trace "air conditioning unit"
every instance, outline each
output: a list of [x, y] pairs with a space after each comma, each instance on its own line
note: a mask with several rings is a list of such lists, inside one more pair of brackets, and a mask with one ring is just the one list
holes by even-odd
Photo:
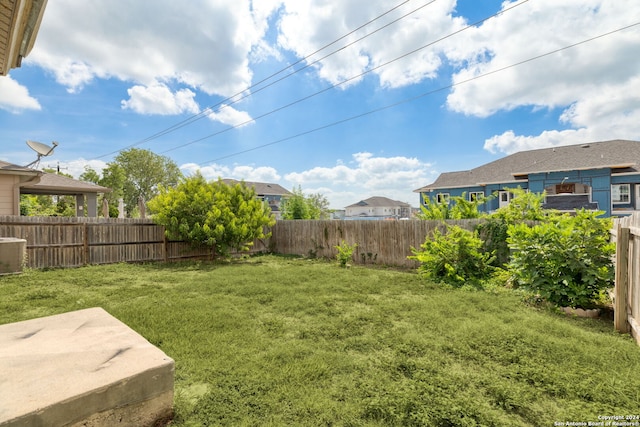
[[0, 275], [21, 273], [24, 265], [26, 250], [26, 240], [24, 239], [0, 237]]

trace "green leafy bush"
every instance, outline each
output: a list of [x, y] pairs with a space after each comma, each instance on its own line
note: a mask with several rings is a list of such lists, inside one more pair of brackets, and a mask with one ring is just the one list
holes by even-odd
[[343, 239], [341, 244], [334, 247], [338, 250], [336, 257], [341, 267], [347, 267], [350, 260], [352, 260], [353, 253], [355, 249], [358, 245], [356, 244], [351, 245], [347, 244]]
[[427, 220], [465, 219], [479, 218], [485, 215], [480, 211], [480, 206], [487, 202], [492, 197], [480, 197], [474, 200], [468, 200], [465, 192], [460, 196], [454, 196], [448, 201], [442, 201], [440, 202], [432, 200], [429, 196], [423, 196], [424, 204], [420, 206], [421, 210], [416, 216], [418, 219]]
[[535, 221], [551, 221], [560, 216], [559, 212], [555, 210], [542, 208], [545, 198], [545, 193], [535, 193], [526, 191], [519, 187], [515, 188], [506, 188], [503, 190], [511, 192], [514, 196], [509, 204], [500, 208], [487, 217], [485, 221], [480, 224], [476, 227], [480, 237], [483, 241], [483, 251], [495, 254], [494, 266], [502, 268], [509, 262], [510, 251], [507, 243], [508, 229], [510, 225], [526, 222], [531, 223]]
[[509, 226], [507, 240], [512, 251], [511, 258], [508, 267], [516, 285], [535, 292], [548, 301], [559, 306], [591, 308], [602, 291], [613, 284], [613, 268], [611, 257], [615, 250], [614, 244], [609, 241], [609, 231], [611, 227], [611, 220], [597, 218], [602, 212], [579, 210], [574, 217], [566, 215], [532, 226], [522, 223]]
[[447, 233], [442, 233], [439, 229], [435, 229], [431, 236], [427, 236], [426, 240], [421, 246], [421, 250], [411, 248], [414, 255], [408, 258], [420, 261], [419, 273], [433, 280], [446, 283], [453, 286], [458, 287], [465, 285], [479, 286], [482, 280], [489, 277], [493, 269], [490, 265], [493, 259], [492, 254], [482, 251], [483, 242], [478, 236], [477, 232], [472, 232], [457, 226], [447, 226]]
[[207, 182], [199, 173], [184, 180], [174, 188], [161, 187], [160, 194], [147, 203], [154, 216], [155, 222], [165, 226], [168, 237], [189, 242], [195, 246], [212, 248], [216, 255], [228, 256], [231, 251], [247, 251], [255, 239], [266, 237], [265, 228], [273, 225], [275, 221], [268, 206], [256, 198], [254, 189], [243, 182], [235, 185], [227, 185], [222, 180]]

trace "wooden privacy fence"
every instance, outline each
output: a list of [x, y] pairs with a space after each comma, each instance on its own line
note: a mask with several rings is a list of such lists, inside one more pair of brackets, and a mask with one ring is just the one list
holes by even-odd
[[104, 264], [124, 262], [171, 261], [187, 258], [204, 257], [209, 255], [208, 251], [194, 250], [184, 242], [169, 241], [165, 237], [164, 228], [147, 219], [116, 219], [48, 217], [0, 216], [0, 236], [25, 239], [27, 243], [26, 266], [32, 268], [73, 267], [91, 264]]
[[[292, 254], [319, 257], [334, 258], [337, 253], [336, 246], [344, 242], [349, 245], [357, 244], [354, 253], [354, 262], [358, 264], [378, 264], [407, 267], [418, 267], [418, 261], [407, 259], [412, 254], [411, 247], [419, 249], [426, 237], [436, 228], [444, 229], [443, 222], [436, 221], [409, 220], [405, 221], [369, 220], [353, 220], [349, 221], [329, 220], [286, 220], [277, 222], [272, 230], [269, 246], [273, 251], [282, 254]], [[446, 220], [447, 224], [460, 226], [471, 230], [482, 220]]]
[[[27, 242], [26, 266], [30, 268], [73, 267], [91, 264], [104, 264], [126, 262], [172, 261], [191, 258], [200, 258], [211, 256], [208, 250], [194, 250], [186, 242], [170, 241], [165, 238], [164, 227], [153, 223], [151, 219], [122, 219], [0, 216], [0, 237], [24, 238]], [[277, 222], [273, 228], [271, 238], [255, 241], [251, 252], [268, 251], [277, 253], [316, 257], [335, 258], [337, 251], [335, 247], [343, 242], [350, 245], [357, 244], [353, 261], [358, 264], [378, 264], [408, 267], [416, 267], [418, 262], [407, 259], [411, 254], [411, 247], [419, 248], [428, 234], [438, 227], [444, 228], [441, 221], [370, 221], [338, 221], [291, 220]], [[480, 220], [446, 221], [472, 230]]]
[[616, 219], [614, 223], [612, 234], [616, 244], [615, 275], [614, 308], [614, 326], [617, 331], [631, 334], [640, 345], [640, 214], [633, 214], [632, 216]]

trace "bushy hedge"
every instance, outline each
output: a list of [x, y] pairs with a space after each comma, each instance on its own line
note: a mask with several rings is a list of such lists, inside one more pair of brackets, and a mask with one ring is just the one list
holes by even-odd
[[465, 285], [479, 286], [481, 280], [487, 279], [492, 271], [492, 254], [482, 251], [483, 242], [478, 238], [478, 234], [457, 226], [446, 226], [447, 230], [445, 234], [436, 228], [431, 235], [427, 237], [420, 250], [412, 248], [414, 255], [409, 257], [420, 262], [419, 273], [433, 280], [446, 283], [458, 287]]
[[610, 219], [597, 218], [598, 212], [580, 210], [573, 216], [566, 215], [532, 226], [521, 223], [509, 226], [507, 241], [512, 252], [508, 268], [516, 285], [535, 292], [548, 301], [559, 306], [590, 308], [603, 290], [613, 285], [614, 273], [611, 257], [615, 251], [615, 244], [609, 242]]
[[[510, 204], [485, 217], [487, 221], [472, 232], [456, 227], [447, 227], [447, 233], [435, 232], [425, 240], [420, 249], [412, 248], [413, 258], [420, 262], [419, 272], [433, 280], [457, 286], [468, 284], [477, 286], [489, 277], [492, 271], [499, 269], [507, 271], [514, 286], [529, 290], [555, 305], [587, 308], [591, 307], [605, 289], [613, 285], [614, 270], [611, 257], [615, 251], [615, 245], [610, 242], [609, 232], [613, 222], [608, 218], [598, 218], [603, 212], [580, 210], [571, 215], [543, 209], [544, 194], [530, 193], [520, 189], [512, 189], [515, 197]], [[430, 218], [446, 212], [441, 204], [427, 205], [426, 211], [423, 207], [423, 218]], [[470, 217], [479, 217], [475, 212]]]

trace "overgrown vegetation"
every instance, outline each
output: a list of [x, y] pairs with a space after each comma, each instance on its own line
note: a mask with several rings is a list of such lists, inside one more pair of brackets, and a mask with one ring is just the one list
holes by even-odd
[[149, 201], [158, 194], [161, 187], [171, 187], [177, 185], [183, 175], [176, 163], [168, 157], [159, 155], [145, 149], [131, 148], [119, 152], [112, 162], [108, 163], [106, 168], [102, 172], [102, 177], [93, 169], [86, 167], [80, 179], [107, 187], [113, 190], [101, 196], [109, 202], [109, 216], [118, 216], [118, 201], [122, 197], [127, 218], [140, 216], [139, 203]]
[[168, 188], [161, 187], [159, 195], [149, 201], [149, 208], [154, 214], [155, 222], [165, 226], [168, 236], [177, 240], [184, 240], [196, 246], [213, 248], [216, 255], [228, 256], [231, 250], [240, 251], [247, 250], [253, 241], [266, 236], [265, 228], [273, 225], [275, 221], [268, 206], [255, 197], [255, 190], [243, 182], [233, 185], [227, 185], [222, 180], [207, 182], [202, 175], [198, 174], [184, 179], [176, 187]]
[[532, 226], [522, 223], [509, 225], [508, 242], [513, 251], [508, 267], [515, 284], [538, 294], [556, 306], [591, 308], [604, 290], [613, 286], [614, 273], [611, 258], [615, 251], [615, 243], [610, 243], [609, 234], [612, 224], [610, 220], [596, 218], [602, 213], [580, 210], [573, 216], [558, 216], [552, 221], [548, 221]]
[[452, 226], [446, 225], [446, 234], [436, 228], [431, 235], [427, 237], [420, 250], [412, 248], [414, 255], [409, 257], [420, 262], [418, 272], [432, 280], [439, 281], [458, 287], [469, 285], [477, 287], [481, 285], [481, 281], [488, 278], [492, 270], [492, 254], [482, 251], [483, 244], [477, 233], [466, 230], [458, 226]]
[[465, 192], [460, 196], [456, 196], [452, 197], [448, 200], [439, 202], [423, 196], [424, 205], [420, 205], [421, 211], [417, 215], [417, 219], [428, 220], [464, 219], [481, 218], [483, 215], [478, 208], [493, 197], [483, 197], [472, 200], [468, 200]]
[[309, 425], [378, 426], [551, 426], [560, 421], [597, 422], [599, 416], [610, 414], [636, 414], [640, 397], [640, 352], [632, 338], [615, 333], [610, 322], [597, 319], [576, 319], [525, 306], [513, 292], [475, 292], [437, 286], [413, 273], [355, 266], [349, 269], [336, 268], [335, 262], [265, 256], [231, 262], [93, 266], [67, 270], [28, 271], [21, 275], [0, 277], [0, 320], [2, 324], [84, 308], [101, 306], [176, 360], [174, 427], [226, 425], [297, 426]]
[[283, 199], [281, 206], [281, 211], [282, 219], [296, 220], [297, 219], [329, 219], [329, 203], [325, 196], [319, 193], [306, 195], [302, 192], [302, 188], [299, 186], [293, 189], [293, 194]]
[[[611, 257], [615, 249], [609, 238], [611, 219], [597, 218], [602, 212], [579, 211], [571, 215], [543, 208], [544, 194], [536, 194], [517, 188], [509, 190], [515, 195], [510, 204], [490, 214], [481, 214], [478, 210], [479, 203], [469, 202], [465, 196], [453, 198], [454, 205], [427, 201], [422, 209], [422, 217], [431, 219], [484, 217], [485, 221], [473, 232], [447, 226], [447, 233], [443, 234], [438, 231], [426, 239], [420, 250], [413, 249], [415, 259], [421, 262], [419, 271], [433, 280], [440, 281], [456, 286], [471, 284], [477, 286], [485, 280], [492, 267], [506, 270], [510, 276], [507, 282], [536, 294], [540, 298], [558, 306], [589, 308], [601, 301], [604, 290], [613, 285], [613, 268]], [[497, 271], [499, 275], [504, 278], [504, 271]]]

